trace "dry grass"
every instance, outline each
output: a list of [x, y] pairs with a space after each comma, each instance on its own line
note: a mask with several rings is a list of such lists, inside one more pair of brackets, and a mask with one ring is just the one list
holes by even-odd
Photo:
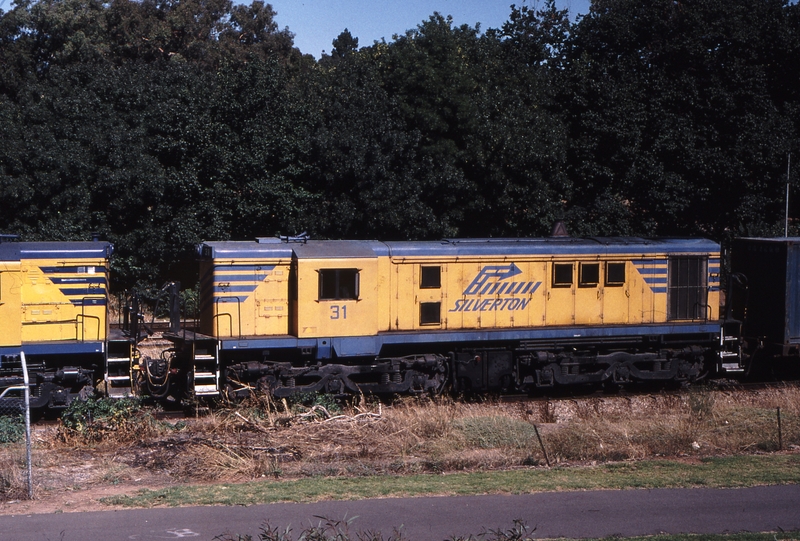
[[674, 395], [655, 395], [644, 397], [601, 399], [559, 404], [564, 422], [548, 435], [548, 443], [557, 460], [569, 461], [638, 459], [656, 457], [727, 455], [779, 450], [777, 408], [781, 408], [782, 448], [787, 449], [796, 448], [800, 443], [800, 390], [793, 386], [779, 386], [770, 389], [746, 392], [721, 392], [697, 391]]
[[[266, 404], [253, 404], [240, 412], [220, 411], [192, 423], [192, 430], [169, 438], [167, 445], [176, 450], [169, 467], [177, 478], [222, 480], [264, 477], [346, 476], [487, 470], [544, 464], [544, 456], [532, 425], [538, 425], [552, 462], [599, 462], [666, 457], [726, 455], [778, 450], [776, 407], [781, 407], [783, 449], [800, 446], [800, 391], [793, 387], [778, 387], [763, 391], [730, 393], [705, 391], [635, 397], [615, 397], [521, 403], [482, 402], [465, 403], [446, 398], [430, 401], [404, 399], [390, 406], [379, 407], [376, 403], [344, 408], [344, 418], [325, 421], [317, 417], [301, 419], [278, 407], [278, 411]], [[128, 456], [137, 457], [135, 464], [142, 464], [141, 457], [153, 452], [149, 444], [150, 451], [132, 449]], [[369, 411], [374, 415], [356, 417]]]
[[13, 500], [22, 499], [27, 497], [27, 490], [25, 466], [25, 444], [5, 444], [0, 455], [0, 500]]
[[[663, 457], [701, 457], [769, 452], [778, 450], [777, 407], [781, 408], [783, 449], [800, 450], [800, 389], [793, 386], [779, 386], [765, 390], [747, 392], [701, 391], [628, 397], [618, 396], [512, 403], [489, 401], [467, 403], [447, 398], [432, 400], [403, 399], [389, 405], [365, 401], [343, 407], [340, 412], [270, 403], [266, 400], [252, 400], [236, 408], [218, 409], [209, 415], [177, 424], [156, 422], [147, 411], [81, 432], [62, 429], [39, 432], [35, 447], [35, 469], [39, 490], [55, 490], [60, 484], [73, 487], [136, 482], [163, 484], [251, 480], [261, 478], [290, 479], [325, 476], [362, 476], [507, 469], [544, 465], [545, 459], [533, 425], [538, 428], [552, 464], [605, 462]], [[19, 498], [21, 461], [5, 452], [0, 467], [0, 499]]]

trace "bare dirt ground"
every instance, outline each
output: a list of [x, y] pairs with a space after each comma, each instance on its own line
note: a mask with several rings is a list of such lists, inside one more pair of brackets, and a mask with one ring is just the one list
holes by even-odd
[[[34, 500], [25, 499], [24, 445], [6, 445], [0, 465], [0, 515], [110, 510], [101, 498], [176, 485], [330, 476], [400, 475], [545, 467], [545, 457], [534, 428], [538, 428], [552, 465], [568, 465], [663, 458], [696, 461], [701, 457], [775, 451], [779, 448], [800, 450], [800, 389], [788, 385], [752, 392], [704, 391], [627, 396], [611, 396], [513, 402], [463, 402], [445, 398], [434, 401], [407, 399], [388, 405], [370, 402], [341, 409], [270, 403], [254, 401], [234, 409], [216, 410], [205, 416], [183, 420], [158, 421], [146, 410], [112, 420], [99, 420], [76, 431], [55, 424], [37, 428], [34, 435]], [[777, 433], [776, 410], [782, 408], [781, 434]]]

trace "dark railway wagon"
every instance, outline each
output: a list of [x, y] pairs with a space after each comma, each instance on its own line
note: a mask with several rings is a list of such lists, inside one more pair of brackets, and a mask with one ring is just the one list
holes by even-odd
[[757, 365], [759, 359], [763, 360], [762, 368], [774, 362], [789, 368], [800, 363], [800, 238], [740, 238], [734, 240], [731, 249], [731, 269], [728, 301], [730, 309], [725, 328], [725, 336], [740, 337], [742, 366], [750, 370]]

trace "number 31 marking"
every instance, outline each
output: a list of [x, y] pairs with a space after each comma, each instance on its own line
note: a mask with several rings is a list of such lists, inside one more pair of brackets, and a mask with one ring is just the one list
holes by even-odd
[[339, 305], [333, 305], [329, 308], [331, 309], [331, 314], [330, 319], [334, 320], [339, 319], [347, 319], [347, 306], [345, 305], [337, 306]]

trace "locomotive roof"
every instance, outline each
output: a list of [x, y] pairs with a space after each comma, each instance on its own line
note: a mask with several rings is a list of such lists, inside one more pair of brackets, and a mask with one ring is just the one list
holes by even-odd
[[564, 237], [548, 237], [542, 238], [497, 239], [445, 239], [439, 242], [388, 242], [392, 256], [432, 256], [436, 255], [453, 256], [498, 255], [554, 255], [573, 254], [580, 255], [626, 253], [699, 253], [719, 250], [718, 244], [706, 239], [647, 239], [635, 237], [602, 237], [586, 238]]
[[102, 259], [110, 256], [112, 252], [113, 248], [110, 243], [102, 241], [66, 241], [62, 242], [20, 242], [20, 259], [77, 259], [90, 258], [94, 259], [98, 258]]
[[676, 238], [647, 239], [635, 237], [595, 237], [591, 238], [549, 237], [537, 238], [445, 239], [438, 241], [389, 241], [383, 242], [371, 240], [323, 240], [299, 242], [288, 242], [277, 239], [260, 239], [256, 241], [231, 241], [205, 242], [198, 246], [198, 252], [204, 258], [222, 259], [233, 258], [288, 258], [294, 256], [300, 259], [309, 258], [327, 259], [334, 258], [364, 258], [380, 256], [405, 257], [448, 257], [481, 256], [551, 255], [574, 254], [579, 255], [641, 253], [702, 253], [719, 251], [719, 245], [711, 240], [699, 238], [682, 239]]
[[86, 258], [97, 259], [103, 259], [111, 255], [113, 248], [109, 242], [96, 242], [64, 241], [62, 242], [20, 242], [0, 243], [0, 260], [7, 261], [26, 259], [82, 259]]

